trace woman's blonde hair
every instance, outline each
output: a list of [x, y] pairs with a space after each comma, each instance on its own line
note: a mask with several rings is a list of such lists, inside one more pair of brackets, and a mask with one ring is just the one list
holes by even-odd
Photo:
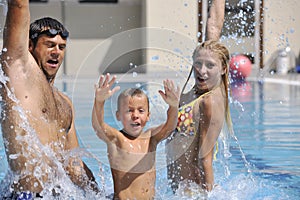
[[[230, 90], [229, 73], [229, 68], [230, 54], [228, 49], [226, 46], [219, 42], [214, 40], [207, 40], [197, 46], [194, 51], [192, 57], [194, 61], [195, 57], [199, 52], [201, 50], [206, 49], [204, 50], [209, 50], [217, 55], [221, 61], [223, 68], [224, 66], [225, 72], [222, 76], [222, 80], [226, 93], [225, 91], [226, 97], [225, 107], [226, 117], [226, 123], [231, 133], [232, 131], [232, 123], [230, 113], [229, 102], [229, 98], [231, 94]], [[193, 70], [193, 68], [192, 68], [189, 75], [187, 80], [182, 90], [183, 92], [184, 90]]]

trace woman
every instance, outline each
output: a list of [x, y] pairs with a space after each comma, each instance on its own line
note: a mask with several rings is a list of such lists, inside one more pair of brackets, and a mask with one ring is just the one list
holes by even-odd
[[195, 185], [206, 191], [212, 191], [214, 184], [214, 177], [212, 164], [214, 155], [214, 148], [218, 138], [226, 123], [231, 130], [231, 121], [229, 109], [229, 82], [228, 80], [230, 55], [228, 49], [222, 44], [213, 40], [209, 40], [200, 44], [195, 50], [193, 54], [193, 62], [192, 71], [195, 79], [195, 83], [191, 90], [186, 93], [181, 95], [180, 101], [177, 127], [171, 138], [168, 138], [166, 147], [168, 167], [168, 177], [171, 182], [171, 186], [174, 192], [180, 187], [188, 190]]

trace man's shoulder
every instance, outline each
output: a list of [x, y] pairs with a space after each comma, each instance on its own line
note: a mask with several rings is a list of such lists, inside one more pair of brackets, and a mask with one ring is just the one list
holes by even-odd
[[39, 73], [42, 71], [38, 64], [32, 55], [29, 51], [23, 52], [24, 53], [17, 51], [12, 51], [14, 52], [5, 53], [7, 52], [1, 54], [0, 59], [2, 64], [1, 68], [7, 73], [9, 77], [18, 76], [18, 79], [14, 79], [17, 81], [25, 81], [32, 82], [36, 84], [37, 81], [46, 82], [44, 78], [45, 75], [43, 73]]
[[61, 98], [55, 100], [61, 101], [65, 101], [65, 103], [66, 103], [71, 107], [73, 107], [73, 105], [72, 101], [68, 95], [64, 92], [60, 91], [56, 88], [54, 90], [55, 92], [58, 96], [59, 97]]
[[61, 91], [56, 88], [55, 89], [55, 90], [57, 93], [59, 95], [63, 98], [71, 102], [71, 100], [68, 95], [68, 94], [62, 91]]

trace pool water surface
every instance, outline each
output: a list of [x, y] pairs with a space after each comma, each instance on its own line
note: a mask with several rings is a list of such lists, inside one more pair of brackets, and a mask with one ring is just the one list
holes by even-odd
[[[210, 194], [208, 199], [245, 199], [249, 200], [268, 199], [299, 199], [300, 195], [300, 100], [300, 86], [278, 83], [250, 81], [246, 82], [237, 82], [232, 84], [231, 112], [235, 136], [229, 139], [231, 157], [225, 160], [215, 161], [215, 181], [220, 187]], [[108, 162], [105, 143], [98, 139], [91, 125], [91, 114], [93, 102], [95, 79], [77, 79], [75, 85], [72, 80], [66, 81], [57, 81], [57, 87], [64, 90], [73, 100], [76, 114], [75, 123], [81, 147], [87, 150], [92, 156], [84, 159], [95, 175], [99, 185], [103, 186], [107, 195], [113, 193], [113, 185]], [[164, 141], [158, 146], [157, 159], [157, 179], [156, 183], [157, 193], [156, 199], [176, 199], [167, 186], [167, 180], [165, 164]], [[149, 92], [151, 113], [152, 120], [149, 126], [155, 125], [164, 119], [162, 109], [166, 109], [166, 105], [157, 102], [158, 97]], [[106, 122], [117, 128], [121, 128], [119, 122], [114, 118], [116, 97], [112, 97], [105, 105], [105, 116]], [[160, 87], [161, 83], [133, 82], [118, 82], [122, 89], [134, 86], [141, 86], [146, 85], [148, 89]], [[3, 179], [6, 172], [7, 165], [1, 136], [0, 153], [1, 158], [0, 171], [0, 179]]]

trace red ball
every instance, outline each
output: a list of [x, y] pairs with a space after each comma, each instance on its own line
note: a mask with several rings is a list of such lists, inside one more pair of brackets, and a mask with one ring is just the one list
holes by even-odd
[[229, 65], [230, 65], [230, 73], [232, 78], [235, 79], [244, 79], [250, 75], [251, 73], [252, 68], [252, 64], [250, 60], [247, 56], [243, 55], [235, 55], [231, 57]]
[[232, 83], [230, 87], [232, 96], [240, 102], [250, 102], [253, 98], [252, 87], [250, 83], [246, 81], [236, 81]]

